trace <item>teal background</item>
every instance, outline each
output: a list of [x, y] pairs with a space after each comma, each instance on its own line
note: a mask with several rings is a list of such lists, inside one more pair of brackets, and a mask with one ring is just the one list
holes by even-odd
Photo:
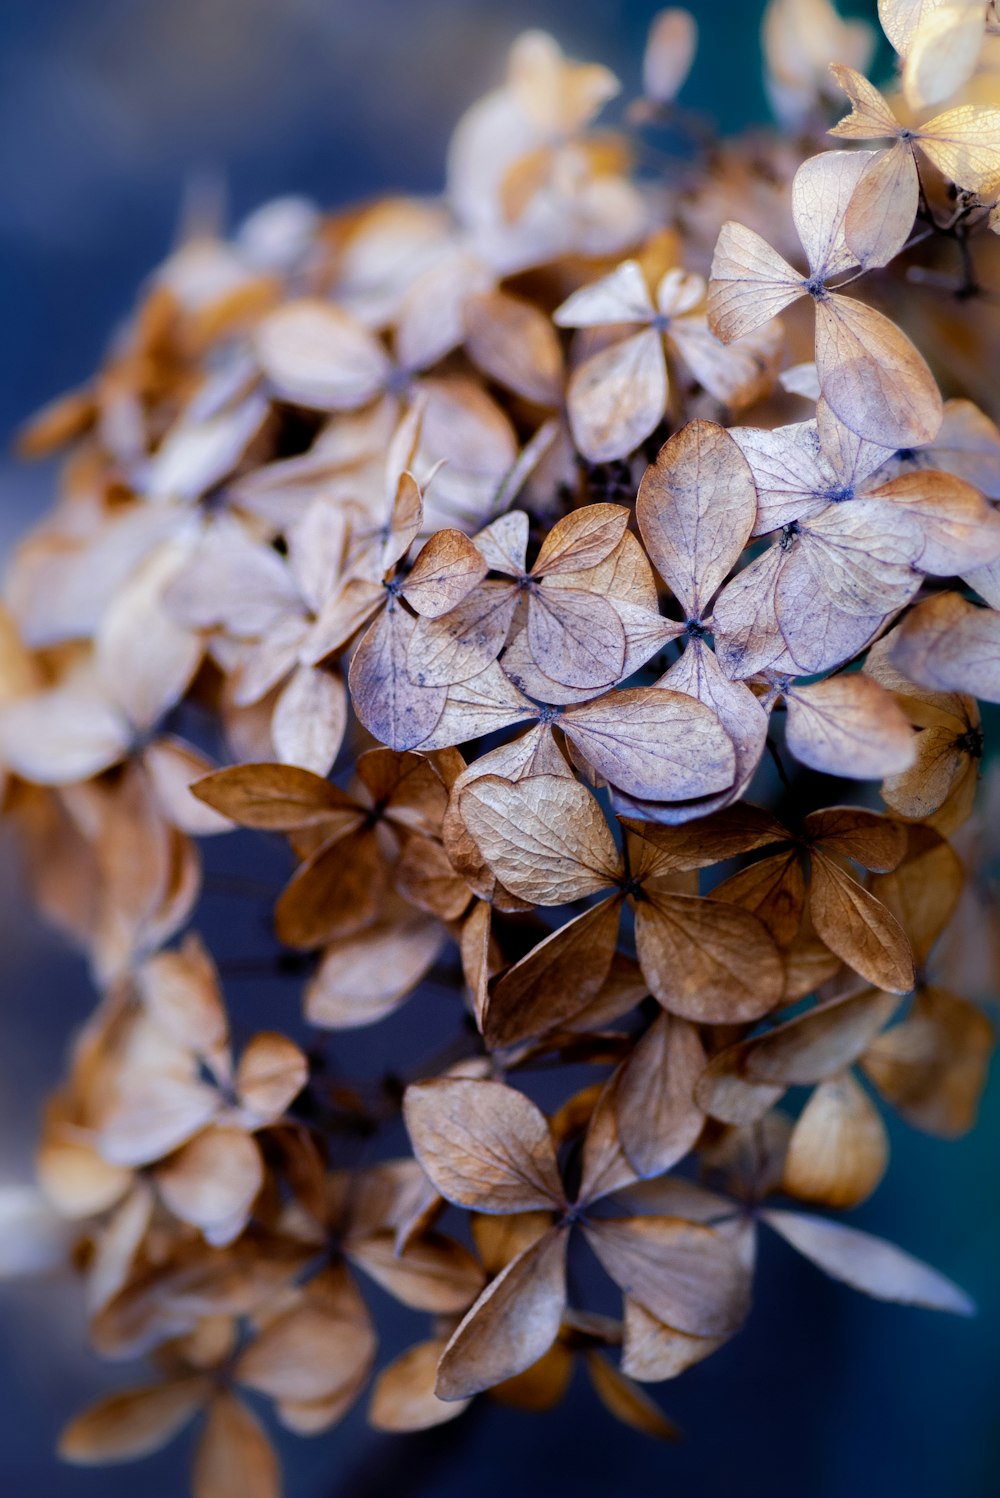
[[[657, 5], [625, 0], [347, 0], [5, 0], [0, 10], [0, 426], [7, 433], [41, 401], [87, 376], [144, 275], [169, 246], [185, 181], [197, 170], [224, 173], [234, 219], [270, 195], [301, 190], [330, 205], [393, 188], [433, 190], [440, 184], [448, 133], [462, 109], [499, 76], [509, 40], [527, 24], [553, 28], [570, 52], [608, 62], [634, 92], [645, 31]], [[894, 1161], [883, 1187], [854, 1219], [924, 1257], [967, 1287], [981, 1307], [972, 1323], [876, 1304], [826, 1281], [773, 1237], [763, 1243], [758, 1297], [748, 1329], [723, 1352], [656, 1395], [688, 1436], [680, 1447], [661, 1448], [616, 1426], [581, 1383], [558, 1413], [539, 1419], [480, 1403], [470, 1416], [443, 1430], [392, 1442], [366, 1429], [360, 1411], [330, 1435], [307, 1442], [281, 1437], [289, 1498], [441, 1498], [677, 1492], [696, 1498], [991, 1498], [1000, 1491], [996, 1407], [1000, 1376], [999, 1189], [1000, 1088], [993, 1079], [978, 1132], [957, 1144], [942, 1144], [892, 1123]], [[61, 1467], [50, 1453], [60, 1428], [79, 1405], [136, 1374], [97, 1363], [85, 1349], [82, 1311], [73, 1284], [0, 1286], [0, 1492], [19, 1498], [182, 1498], [190, 1440], [141, 1465], [94, 1471]], [[0, 1061], [0, 1180], [28, 1179], [41, 1096], [60, 1076], [67, 1037], [92, 1002], [83, 968], [26, 910], [9, 850], [4, 844], [0, 901], [4, 1009]], [[767, 119], [759, 72], [757, 0], [697, 4], [703, 47], [683, 99], [733, 128]], [[50, 505], [54, 472], [0, 459], [0, 543], [4, 548]], [[275, 986], [247, 984], [237, 997], [238, 1023], [274, 1014]], [[387, 1351], [423, 1335], [423, 1319], [389, 1312]], [[239, 945], [228, 906], [209, 915], [208, 938]]]

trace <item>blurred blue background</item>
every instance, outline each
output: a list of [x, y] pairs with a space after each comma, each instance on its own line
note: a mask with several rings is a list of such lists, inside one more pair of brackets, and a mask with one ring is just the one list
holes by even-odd
[[[448, 134], [461, 111], [500, 75], [509, 40], [528, 24], [552, 28], [570, 53], [605, 61], [635, 92], [651, 0], [320, 0], [3, 0], [0, 10], [0, 426], [6, 435], [42, 401], [86, 377], [144, 275], [169, 247], [186, 184], [199, 172], [223, 174], [233, 220], [270, 195], [303, 191], [329, 206], [390, 189], [434, 190], [440, 185]], [[950, 1146], [893, 1126], [894, 1164], [874, 1200], [856, 1213], [857, 1224], [891, 1237], [957, 1279], [980, 1302], [980, 1318], [972, 1323], [871, 1303], [827, 1281], [773, 1238], [765, 1246], [757, 1303], [747, 1330], [720, 1354], [658, 1393], [664, 1408], [687, 1432], [684, 1445], [663, 1449], [615, 1425], [581, 1382], [558, 1412], [540, 1419], [481, 1403], [470, 1416], [438, 1432], [392, 1441], [367, 1430], [359, 1412], [326, 1438], [282, 1441], [289, 1498], [446, 1498], [623, 1493], [649, 1487], [707, 1498], [738, 1492], [748, 1498], [993, 1498], [1000, 1490], [997, 1391], [1000, 1386], [1000, 1279], [998, 1275], [1000, 1089], [992, 1085], [976, 1135]], [[189, 1441], [140, 1466], [90, 1471], [61, 1467], [51, 1453], [58, 1431], [75, 1409], [124, 1376], [86, 1353], [82, 1310], [72, 1284], [0, 1286], [0, 1493], [17, 1498], [183, 1498]], [[0, 1064], [0, 1180], [28, 1180], [42, 1093], [60, 1076], [66, 1038], [92, 1001], [83, 967], [25, 909], [8, 848], [0, 864], [0, 939], [3, 943], [4, 1010]], [[731, 128], [767, 119], [758, 63], [759, 0], [695, 0], [703, 47], [683, 98]], [[0, 550], [49, 507], [53, 470], [17, 466], [5, 449], [0, 465]], [[424, 1334], [415, 1318], [397, 1318], [392, 1344]]]

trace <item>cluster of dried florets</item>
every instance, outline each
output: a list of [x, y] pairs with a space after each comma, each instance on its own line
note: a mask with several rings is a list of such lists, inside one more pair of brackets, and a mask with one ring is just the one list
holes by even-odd
[[[369, 1386], [377, 1338], [354, 1271], [433, 1319], [428, 1336], [374, 1378], [370, 1418], [382, 1429], [416, 1429], [452, 1418], [479, 1392], [542, 1408], [560, 1396], [577, 1352], [612, 1413], [656, 1435], [672, 1429], [640, 1384], [674, 1377], [737, 1331], [749, 1304], [758, 1221], [834, 1276], [874, 1296], [965, 1312], [965, 1294], [902, 1251], [830, 1218], [767, 1199], [849, 1209], [873, 1192], [888, 1163], [878, 1099], [918, 1127], [951, 1137], [972, 1125], [993, 1036], [978, 999], [996, 980], [982, 834], [971, 819], [983, 745], [976, 698], [1000, 699], [1000, 436], [977, 404], [1000, 343], [991, 284], [1000, 288], [1000, 118], [982, 7], [884, 1], [886, 31], [906, 63], [892, 104], [862, 77], [872, 37], [816, 0], [774, 0], [764, 22], [770, 93], [790, 135], [721, 143], [673, 103], [695, 48], [691, 17], [671, 10], [655, 23], [632, 127], [657, 127], [676, 154], [639, 175], [635, 136], [592, 128], [617, 81], [533, 32], [515, 44], [506, 81], [459, 124], [443, 201], [390, 200], [329, 218], [291, 200], [265, 207], [228, 242], [202, 230], [169, 257], [93, 383], [44, 412], [24, 438], [30, 452], [72, 444], [61, 502], [16, 554], [5, 593], [0, 759], [38, 905], [86, 950], [102, 996], [45, 1118], [39, 1173], [84, 1275], [94, 1346], [109, 1357], [152, 1355], [159, 1379], [97, 1404], [69, 1426], [62, 1449], [72, 1461], [120, 1460], [154, 1450], [200, 1410], [206, 1417], [193, 1480], [199, 1498], [277, 1494], [277, 1461], [240, 1387], [268, 1396], [282, 1425], [305, 1434], [330, 1427]], [[288, 839], [291, 876], [275, 903], [278, 969], [303, 976], [311, 1036], [374, 1024], [432, 987], [455, 1021], [444, 1054], [387, 1058], [384, 1082], [349, 1083], [279, 1030], [233, 1044], [216, 961], [190, 926], [202, 882], [196, 838], [239, 826]], [[620, 1318], [568, 1301], [566, 1251], [582, 1237], [624, 1299]], [[842, 89], [852, 109], [832, 133], [877, 149], [821, 149]], [[401, 1111], [413, 1155], [385, 1159]], [[932, 350], [932, 369], [867, 288]], [[545, 1066], [551, 1120], [527, 1094]], [[778, 1107], [792, 1087], [809, 1089], [794, 1121]]]

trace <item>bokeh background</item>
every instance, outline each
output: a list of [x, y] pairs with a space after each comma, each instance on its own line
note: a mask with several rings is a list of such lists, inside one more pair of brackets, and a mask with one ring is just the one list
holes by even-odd
[[[233, 221], [270, 195], [301, 191], [327, 206], [393, 189], [432, 191], [440, 186], [448, 132], [462, 110], [501, 74], [507, 44], [526, 25], [551, 28], [574, 55], [601, 58], [636, 91], [642, 43], [656, 0], [350, 0], [2, 0], [0, 7], [0, 364], [0, 554], [49, 505], [54, 473], [9, 459], [9, 435], [37, 404], [86, 377], [147, 270], [169, 249], [185, 191], [198, 179], [223, 181]], [[893, 1125], [894, 1165], [875, 1198], [856, 1213], [857, 1224], [891, 1237], [957, 1279], [980, 1303], [973, 1323], [869, 1302], [825, 1280], [775, 1239], [766, 1244], [755, 1311], [745, 1332], [717, 1356], [658, 1393], [664, 1408], [687, 1432], [683, 1445], [662, 1448], [615, 1425], [581, 1381], [558, 1412], [540, 1420], [481, 1402], [455, 1425], [395, 1441], [367, 1430], [360, 1411], [332, 1434], [309, 1441], [280, 1438], [289, 1498], [446, 1498], [625, 1493], [635, 1490], [771, 1498], [994, 1498], [1000, 1487], [999, 1086], [993, 1081], [976, 1135], [950, 1146]], [[0, 1286], [0, 1492], [20, 1498], [183, 1498], [189, 1440], [138, 1466], [92, 1470], [62, 1467], [51, 1453], [59, 1430], [75, 1409], [124, 1377], [89, 1355], [76, 1287], [55, 1282]], [[3, 1015], [0, 1021], [0, 1182], [28, 1180], [41, 1096], [59, 1077], [67, 1038], [92, 1001], [82, 964], [37, 923], [24, 904], [9, 846], [0, 847], [0, 929]], [[732, 129], [767, 118], [759, 66], [760, 0], [688, 0], [702, 27], [702, 49], [683, 98]], [[249, 982], [235, 995], [241, 1021], [261, 1021], [288, 997]], [[224, 900], [207, 916], [232, 952], [240, 943]], [[406, 1319], [389, 1327], [389, 1351], [423, 1333]]]

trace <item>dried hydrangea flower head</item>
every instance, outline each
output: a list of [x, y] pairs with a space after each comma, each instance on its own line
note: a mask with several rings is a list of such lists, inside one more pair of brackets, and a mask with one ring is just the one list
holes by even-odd
[[[996, 989], [1000, 957], [979, 703], [1000, 701], [1000, 436], [990, 411], [997, 328], [986, 312], [1000, 282], [1000, 99], [989, 61], [997, 18], [980, 5], [882, 4], [903, 85], [883, 93], [865, 78], [874, 37], [821, 0], [770, 0], [762, 26], [767, 82], [784, 134], [717, 140], [678, 101], [697, 43], [693, 18], [672, 8], [653, 21], [639, 98], [613, 130], [599, 122], [619, 80], [533, 31], [514, 43], [504, 81], [458, 123], [440, 199], [393, 198], [327, 215], [294, 198], [265, 206], [230, 237], [202, 222], [160, 268], [93, 380], [43, 411], [22, 437], [25, 454], [66, 453], [58, 502], [12, 558], [0, 613], [0, 754], [4, 801], [37, 906], [86, 955], [99, 995], [41, 1127], [38, 1194], [0, 1193], [0, 1265], [79, 1270], [94, 1349], [155, 1367], [69, 1424], [61, 1454], [84, 1463], [143, 1457], [197, 1418], [196, 1498], [278, 1497], [279, 1463], [246, 1390], [294, 1433], [325, 1431], [362, 1398], [377, 1429], [411, 1431], [451, 1421], [480, 1395], [543, 1411], [561, 1398], [577, 1359], [606, 1408], [638, 1432], [670, 1439], [677, 1431], [642, 1385], [674, 1378], [735, 1336], [750, 1304], [760, 1225], [833, 1277], [874, 1297], [968, 1315], [968, 1295], [934, 1269], [836, 1216], [866, 1201], [891, 1165], [883, 1112], [948, 1139], [973, 1127], [994, 1036], [979, 1001]], [[221, 882], [250, 907], [257, 945], [236, 953], [199, 902], [228, 846], [241, 865]], [[403, 1355], [382, 1363], [366, 1280], [429, 1321]], [[567, 1270], [585, 1243], [607, 1273], [615, 1315], [583, 1302]], [[239, 981], [263, 966], [288, 992], [246, 1033]], [[690, 145], [689, 159], [639, 174], [643, 130], [665, 124]], [[370, 1029], [372, 1067], [351, 1079], [340, 1065], [341, 1031]], [[414, 1023], [398, 1055], [379, 1024], [408, 1003]]]

